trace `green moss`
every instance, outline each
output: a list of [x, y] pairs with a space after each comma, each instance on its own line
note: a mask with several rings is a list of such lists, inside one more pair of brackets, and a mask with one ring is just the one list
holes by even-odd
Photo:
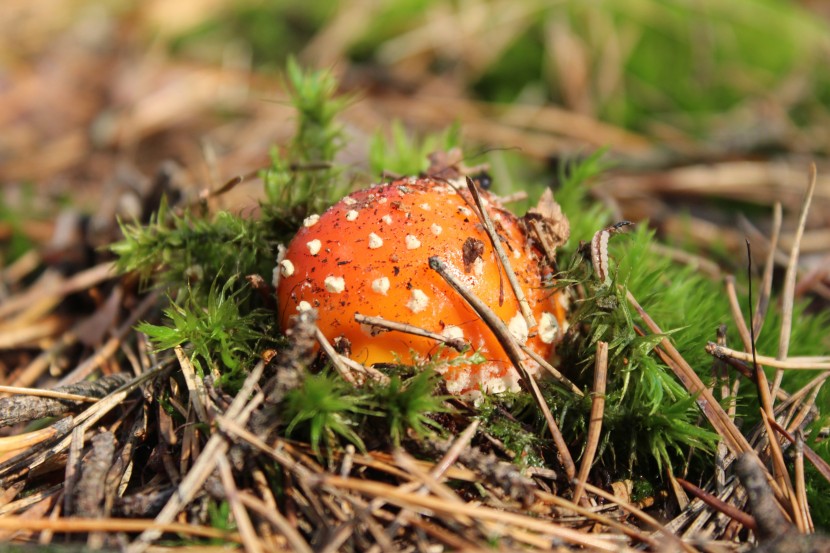
[[437, 395], [436, 391], [441, 380], [440, 376], [432, 370], [422, 370], [411, 377], [404, 380], [399, 374], [392, 375], [387, 384], [374, 383], [370, 386], [371, 402], [376, 414], [387, 431], [393, 445], [399, 446], [406, 436], [410, 429], [416, 438], [422, 439], [444, 430], [430, 415], [451, 412], [450, 408], [444, 403], [449, 397]]

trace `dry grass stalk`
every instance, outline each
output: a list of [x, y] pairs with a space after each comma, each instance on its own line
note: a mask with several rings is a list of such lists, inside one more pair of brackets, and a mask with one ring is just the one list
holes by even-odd
[[734, 275], [728, 275], [724, 280], [733, 321], [741, 337], [746, 352], [753, 352], [753, 345], [750, 331], [743, 316], [735, 287], [735, 279]]
[[67, 295], [88, 289], [115, 276], [113, 263], [106, 262], [80, 272], [67, 279], [58, 278], [58, 282], [52, 281], [45, 282], [41, 285], [31, 287], [25, 292], [16, 296], [0, 305], [0, 320], [4, 319], [47, 299], [54, 305]]
[[[32, 347], [51, 336], [61, 333], [66, 327], [66, 323], [64, 319], [60, 317], [45, 317], [35, 323], [25, 326], [21, 326], [14, 322], [10, 323], [15, 329], [5, 328], [0, 328], [0, 350], [9, 350], [27, 348]], [[51, 310], [55, 305], [49, 305], [47, 309]]]
[[[801, 405], [797, 413], [792, 419], [787, 426], [788, 431], [795, 431], [799, 429], [809, 421], [814, 420], [819, 413], [815, 406], [815, 401], [818, 394], [824, 383], [824, 379], [814, 379], [815, 384], [811, 389], [810, 394], [803, 401], [793, 402], [794, 406], [797, 402]], [[824, 373], [825, 378], [829, 373]]]
[[[771, 367], [784, 370], [830, 370], [830, 357], [824, 356], [798, 357], [790, 357], [784, 360], [762, 355], [755, 354], [754, 360], [760, 365]], [[716, 357], [723, 359], [736, 359], [741, 361], [750, 362], [754, 361], [752, 353], [741, 352], [709, 341], [706, 346], [707, 352]]]
[[[0, 513], [3, 517], [12, 516], [16, 513], [25, 511], [24, 516], [32, 515], [36, 517], [41, 509], [46, 510], [58, 505], [58, 499], [63, 491], [61, 483], [38, 490], [32, 494], [15, 501], [9, 503], [0, 509]], [[19, 528], [9, 529], [16, 530]], [[1, 524], [0, 528], [4, 528]]]
[[[310, 456], [308, 447], [278, 441], [273, 446], [255, 440], [241, 421], [219, 415], [214, 422], [221, 431], [234, 440], [258, 444], [253, 451], [275, 460], [289, 471], [285, 482], [285, 503], [278, 508], [263, 485], [256, 488], [259, 498], [241, 488], [241, 480], [234, 481], [226, 456], [218, 461], [224, 482], [237, 499], [235, 508], [243, 507], [261, 521], [262, 526], [274, 526], [274, 541], [244, 534], [226, 533], [195, 524], [155, 526], [153, 520], [98, 519], [65, 520], [60, 505], [54, 505], [60, 486], [43, 489], [24, 500], [13, 501], [23, 484], [18, 478], [29, 469], [30, 460], [35, 468], [63, 463], [62, 458], [71, 443], [79, 445], [90, 438], [97, 425], [108, 424], [107, 430], [117, 432], [120, 422], [108, 423], [103, 417], [125, 401], [136, 385], [116, 393], [95, 410], [82, 412], [78, 423], [68, 418], [49, 430], [53, 441], [35, 446], [17, 461], [0, 465], [0, 474], [8, 492], [0, 502], [12, 508], [3, 512], [0, 524], [13, 532], [41, 531], [40, 542], [48, 543], [52, 532], [139, 532], [151, 528], [196, 537], [229, 541], [273, 551], [278, 543], [299, 551], [311, 551], [305, 536], [320, 537], [309, 525], [330, 523], [336, 526], [328, 542], [312, 542], [335, 550], [338, 545], [365, 544], [360, 535], [377, 537], [378, 548], [389, 548], [390, 540], [408, 531], [415, 548], [425, 550], [443, 543], [447, 548], [476, 549], [488, 535], [482, 536], [485, 525], [462, 525], [472, 514], [451, 512], [458, 500], [430, 496], [420, 500], [437, 502], [444, 510], [431, 519], [420, 514], [428, 512], [425, 504], [411, 501], [427, 481], [421, 478], [422, 473], [433, 477], [428, 489], [447, 490], [443, 481], [449, 478], [463, 485], [473, 484], [489, 491], [495, 485], [480, 471], [453, 464], [466, 450], [475, 428], [467, 428], [437, 465], [408, 459], [400, 461], [378, 452], [353, 455], [332, 453], [340, 459], [343, 477], [377, 472], [381, 478], [403, 482], [396, 489], [407, 506], [396, 512], [374, 506], [387, 503], [381, 491], [364, 500], [364, 493], [323, 486], [320, 479], [326, 471]], [[136, 72], [118, 71], [122, 66], [109, 56], [97, 61], [108, 63], [107, 86], [95, 98], [123, 97], [118, 91], [129, 88], [136, 97], [123, 98], [121, 106], [91, 106], [72, 101], [70, 112], [89, 111], [90, 116], [57, 122], [58, 133], [45, 135], [37, 149], [25, 144], [7, 157], [15, 161], [4, 173], [12, 178], [49, 179], [58, 168], [74, 175], [69, 179], [88, 179], [89, 167], [100, 164], [102, 155], [88, 156], [88, 131], [93, 117], [104, 111], [112, 114], [114, 129], [101, 138], [103, 145], [121, 157], [120, 146], [143, 147], [147, 137], [177, 138], [177, 149], [157, 148], [165, 154], [194, 162], [188, 164], [196, 168], [202, 161], [203, 152], [192, 146], [180, 147], [182, 123], [188, 122], [185, 132], [204, 133], [204, 115], [229, 97], [218, 93], [219, 101], [208, 90], [215, 85], [221, 85], [223, 91], [244, 89], [250, 81], [248, 71], [203, 70], [173, 60], [144, 61], [138, 79], [128, 87], [118, 73], [135, 76]], [[390, 94], [372, 100], [377, 103], [362, 111], [370, 122], [393, 113], [439, 127], [457, 114], [467, 136], [491, 143], [518, 146], [541, 159], [569, 150], [577, 143], [614, 144], [616, 151], [643, 152], [651, 148], [650, 139], [604, 124], [589, 115], [575, 114], [557, 108], [518, 105], [512, 107], [472, 102], [453, 95], [459, 90], [450, 88], [449, 95], [415, 94], [419, 97], [415, 106], [410, 98]], [[791, 210], [801, 196], [791, 191], [797, 170], [790, 170], [783, 162], [723, 162], [704, 159], [698, 164], [678, 169], [657, 165], [650, 175], [609, 179], [608, 186], [617, 186], [614, 196], [626, 210], [640, 195], [647, 200], [639, 203], [653, 210], [669, 208], [671, 198], [720, 195], [770, 204], [780, 197]], [[493, 13], [493, 8], [476, 1], [445, 18], [439, 8], [418, 31], [384, 50], [401, 63], [394, 69], [415, 68], [416, 79], [432, 88], [425, 61], [430, 59], [432, 44], [418, 38], [436, 36], [435, 29], [463, 30], [458, 44], [476, 72], [523, 30], [521, 18], [529, 12], [525, 6], [509, 12], [510, 24], [491, 27], [492, 18], [476, 17]], [[273, 121], [288, 117], [286, 108], [260, 99], [262, 96], [274, 97], [268, 78], [260, 81], [266, 92], [244, 104], [251, 121], [229, 121], [224, 128], [204, 138], [213, 141], [223, 134], [235, 137], [219, 146], [232, 153], [210, 164], [214, 182], [222, 182], [222, 171], [263, 166], [263, 153], [283, 130], [273, 128]], [[28, 322], [29, 326], [43, 321], [72, 288], [67, 285], [81, 274], [64, 280], [54, 279], [55, 289], [44, 286], [45, 280], [22, 295], [8, 296], [6, 288], [16, 287], [44, 261], [34, 249], [3, 271], [0, 285], [0, 324]], [[169, 451], [163, 453], [185, 477], [199, 466], [189, 466], [192, 461], [210, 455], [212, 449], [203, 450], [193, 423], [205, 419], [197, 407], [200, 402], [207, 412], [213, 399], [186, 381], [187, 389], [172, 389], [171, 405], [186, 415], [184, 429], [171, 427], [166, 436], [181, 440], [182, 459], [172, 459]], [[533, 514], [541, 519], [550, 515], [554, 525], [568, 525], [580, 532], [590, 529], [615, 528], [614, 534], [584, 534], [586, 538], [619, 545], [622, 533], [656, 550], [661, 545], [637, 530], [613, 527], [615, 511], [606, 519], [557, 498], [559, 507], [580, 514], [579, 518], [540, 510], [556, 503], [539, 491]], [[781, 389], [772, 396], [783, 400], [775, 411], [793, 433], [815, 414], [814, 399], [820, 385], [830, 372], [819, 375], [807, 386], [790, 396]], [[60, 334], [57, 326], [42, 334], [55, 341], [19, 372], [16, 384], [32, 386], [47, 370], [52, 360], [65, 355], [78, 340], [75, 327]], [[366, 24], [354, 17], [354, 10], [342, 9], [338, 23], [319, 34], [316, 48], [309, 48], [308, 53], [323, 52], [341, 58]], [[125, 448], [110, 471], [122, 494], [131, 474], [134, 449], [143, 441], [135, 435], [168, 432], [148, 425], [144, 406], [127, 413], [123, 424], [129, 425], [130, 416], [136, 419]], [[102, 367], [108, 372], [116, 366], [115, 353], [121, 349], [133, 364], [136, 373], [157, 363], [129, 354], [131, 347], [122, 340], [112, 340], [68, 379], [78, 381]], [[695, 551], [648, 515], [589, 484], [585, 484], [586, 492], [620, 505], [620, 510], [633, 513], [666, 534], [664, 547]], [[827, 250], [827, 232], [804, 230], [801, 237], [785, 232], [780, 241], [800, 248], [802, 252]], [[560, 543], [540, 530], [512, 530], [501, 545], [507, 548], [514, 544], [509, 538], [535, 547]], [[787, 265], [774, 244], [768, 249], [761, 296], [752, 327], [760, 333], [759, 320], [763, 321], [761, 306], [771, 282], [772, 262]], [[740, 234], [717, 226], [697, 226], [701, 243], [708, 244], [720, 234], [728, 234], [727, 239], [740, 245]], [[809, 273], [796, 286], [796, 294], [809, 287], [815, 293], [830, 297], [820, 278]], [[815, 200], [819, 213], [827, 213], [827, 180], [817, 179]], [[483, 499], [490, 511], [515, 508], [503, 495], [491, 494]], [[727, 531], [715, 526], [703, 527], [707, 515], [699, 512], [689, 530], [725, 535]], [[30, 238], [48, 238], [53, 225], [26, 224], [24, 232]], [[77, 281], [75, 291], [85, 290], [109, 278], [109, 273], [86, 273], [90, 280], [84, 285]], [[0, 106], [0, 118], [14, 117], [26, 103], [21, 100]], [[795, 492], [802, 509], [803, 467], [799, 468], [800, 453], [796, 455]], [[496, 34], [498, 48], [482, 49], [473, 38]], [[15, 80], [11, 83], [19, 98], [20, 82], [26, 87], [38, 89], [38, 79]], [[159, 79], [171, 84], [169, 94], [149, 94], [158, 88]], [[40, 28], [43, 36], [51, 42], [54, 18]], [[695, 542], [700, 548], [735, 547], [724, 543]], [[226, 189], [240, 188], [238, 180], [207, 196], [213, 200]], [[187, 172], [186, 178], [204, 182], [198, 168]], [[168, 483], [166, 474], [159, 474], [148, 487]], [[735, 484], [724, 482], [724, 491], [732, 502]], [[403, 465], [418, 467], [418, 478], [413, 480]], [[361, 372], [357, 365], [339, 357], [353, 374]], [[4, 516], [23, 508], [29, 518]], [[682, 370], [680, 362], [664, 352], [676, 370]], [[821, 460], [805, 447], [803, 457]], [[77, 441], [69, 442], [67, 434], [74, 427]], [[193, 380], [192, 368], [185, 367], [186, 380]], [[732, 437], [732, 448], [743, 446], [737, 437]], [[496, 5], [496, 9], [511, 9], [510, 2]], [[774, 420], [768, 421], [776, 432], [782, 432]], [[574, 391], [575, 386], [565, 379], [560, 381]], [[240, 148], [237, 137], [244, 137], [245, 148]], [[28, 303], [42, 293], [44, 301]], [[727, 410], [730, 418], [734, 417], [734, 405]], [[780, 223], [773, 223], [773, 239]], [[716, 265], [705, 269], [715, 275]], [[733, 381], [733, 393], [741, 379]], [[30, 96], [40, 102], [40, 93]], [[660, 193], [666, 201], [655, 200]], [[807, 362], [827, 362], [813, 358]], [[4, 226], [0, 233], [12, 231]], [[185, 399], [189, 391], [191, 406]]]
[[[663, 338], [660, 345], [666, 351], [662, 357], [672, 369], [691, 395], [698, 397], [698, 404], [715, 430], [722, 436], [733, 455], [738, 455], [751, 450], [749, 443], [687, 362], [667, 338]], [[664, 334], [660, 328], [643, 309], [631, 293], [627, 291], [627, 298], [652, 333]]]
[[[468, 447], [470, 441], [478, 428], [480, 421], [476, 420], [461, 433], [444, 455], [427, 473], [429, 478], [437, 482], [443, 480], [445, 474], [464, 449]], [[400, 511], [386, 533], [390, 537], [404, 521], [410, 521], [412, 517], [408, 515], [406, 511]], [[386, 504], [382, 499], [376, 498], [367, 504], [367, 509], [374, 511]], [[426, 491], [426, 486], [420, 486], [414, 481], [399, 487], [403, 490], [412, 491], [419, 489]], [[417, 462], [411, 458], [407, 458], [406, 462], [420, 474], [423, 474]], [[373, 546], [368, 553], [374, 553], [380, 546]], [[347, 474], [341, 474], [344, 478]]]
[[82, 452], [85, 444], [85, 432], [78, 427], [72, 430], [71, 436], [65, 469], [64, 484], [65, 491], [63, 505], [64, 512], [68, 514], [72, 514], [74, 510], [75, 490], [78, 481], [80, 477], [81, 461]]
[[248, 509], [257, 513], [257, 515], [268, 521], [276, 530], [282, 534], [291, 550], [300, 553], [312, 553], [312, 549], [295, 527], [282, 514], [276, 506], [264, 502], [258, 499], [246, 492], [239, 492], [239, 499]]
[[263, 553], [264, 550], [261, 542], [255, 531], [252, 523], [239, 496], [239, 491], [236, 486], [230, 463], [224, 453], [218, 453], [216, 460], [216, 466], [218, 470], [224, 490], [226, 499], [230, 505], [239, 532], [244, 546], [247, 553]]
[[191, 361], [185, 354], [181, 346], [175, 346], [174, 351], [182, 371], [189, 394], [188, 397], [198, 420], [205, 424], [210, 424], [210, 420], [207, 412], [207, 393], [205, 389], [203, 380], [197, 376]]
[[525, 353], [543, 368], [555, 379], [561, 384], [567, 388], [576, 395], [581, 397], [585, 394], [570, 380], [559, 371], [549, 362], [532, 349], [523, 344], [518, 344], [524, 353]]
[[382, 497], [388, 502], [403, 508], [421, 512], [428, 512], [453, 519], [463, 516], [468, 516], [476, 520], [496, 522], [536, 532], [553, 540], [559, 539], [572, 544], [592, 548], [597, 551], [632, 551], [628, 547], [602, 536], [592, 535], [539, 519], [511, 512], [507, 512], [468, 503], [461, 505], [449, 504], [435, 497], [399, 491], [397, 487], [377, 482], [366, 481], [330, 475], [322, 476], [321, 484], [334, 488], [354, 491], [377, 497]]
[[0, 282], [4, 295], [0, 298], [4, 301], [8, 300], [8, 289], [19, 284], [21, 280], [34, 271], [41, 265], [42, 261], [40, 253], [35, 249], [31, 249], [19, 257], [9, 265], [0, 270]]
[[[796, 284], [796, 296], [801, 297], [807, 293], [811, 293], [830, 301], [830, 288], [821, 279], [821, 274], [824, 273], [819, 266], [814, 272], [805, 272], [800, 264], [796, 270], [801, 281]], [[738, 221], [739, 227], [743, 229], [745, 233], [749, 235], [753, 243], [759, 246], [769, 254], [769, 250], [770, 242], [759, 229], [744, 217], [739, 217]], [[772, 253], [776, 267], [782, 267], [786, 269], [789, 262], [789, 258], [780, 248], [776, 248]], [[802, 240], [801, 245], [801, 251], [805, 250], [805, 240], [810, 234], [805, 232], [805, 236]], [[820, 252], [827, 248], [817, 249]]]
[[14, 458], [0, 464], [0, 482], [10, 481], [33, 470], [66, 450], [70, 446], [71, 436], [65, 435], [78, 427], [83, 433], [88, 430], [112, 410], [123, 403], [129, 394], [144, 382], [159, 375], [166, 368], [166, 364], [161, 364], [144, 373], [89, 407], [73, 419], [64, 419], [53, 426], [57, 429], [58, 425], [69, 426], [56, 434], [55, 438], [61, 438], [57, 442], [45, 449], [34, 448]]
[[[229, 445], [221, 434], [213, 434], [205, 445], [201, 454], [182, 481], [177, 491], [170, 499], [155, 520], [160, 525], [168, 524], [177, 516], [180, 511], [196, 494], [205, 480], [215, 468], [217, 456], [227, 452]], [[260, 393], [249, 400], [264, 370], [264, 365], [261, 361], [249, 374], [227, 411], [226, 416], [240, 421], [244, 423], [250, 415], [254, 408], [264, 400], [264, 396]], [[126, 550], [130, 553], [142, 553], [150, 544], [161, 536], [161, 531], [150, 529], [143, 532]]]
[[807, 533], [813, 533], [815, 530], [810, 512], [806, 489], [806, 484], [804, 468], [804, 456], [803, 449], [804, 443], [803, 438], [803, 434], [800, 430], [796, 435], [794, 468], [795, 495], [799, 510], [799, 517], [804, 521], [805, 527], [803, 531]]
[[[414, 490], [405, 490], [407, 491], [430, 492], [438, 498], [440, 498], [452, 504], [462, 505], [464, 502], [459, 496], [440, 481], [440, 474], [437, 470], [435, 475], [425, 471], [421, 470], [419, 466], [415, 463], [413, 458], [400, 449], [396, 449], [393, 453], [394, 458], [398, 466], [408, 472], [414, 483], [419, 484]], [[465, 526], [477, 524], [474, 520], [466, 516], [458, 517], [459, 523]], [[485, 524], [481, 525], [484, 533], [495, 530], [494, 526]]]
[[104, 519], [60, 518], [55, 520], [43, 519], [33, 519], [23, 516], [8, 516], [0, 518], [0, 529], [20, 531], [50, 531], [62, 533], [78, 533], [101, 532], [115, 533], [119, 532], [134, 533], [151, 531], [176, 533], [189, 536], [223, 540], [242, 543], [240, 535], [234, 532], [226, 532], [210, 527], [186, 523], [169, 523], [161, 524], [153, 520], [131, 519]]
[[681, 478], [677, 478], [677, 482], [688, 492], [701, 500], [718, 511], [725, 514], [738, 522], [748, 529], [755, 531], [757, 527], [753, 518], [715, 496], [703, 490], [691, 483]]
[[137, 321], [147, 313], [153, 306], [157, 305], [158, 293], [153, 291], [142, 300], [119, 327], [113, 332], [113, 336], [89, 358], [82, 362], [72, 371], [66, 375], [58, 382], [58, 387], [72, 384], [82, 381], [99, 368], [116, 353], [127, 335], [132, 332]]
[[482, 223], [513, 292], [519, 304], [523, 316], [527, 324], [528, 329], [531, 330], [535, 328], [537, 324], [523, 290], [519, 283], [510, 261], [504, 250], [500, 239], [497, 233], [487, 208], [483, 203], [478, 191], [478, 188], [474, 181], [468, 176], [466, 178], [468, 188], [474, 200], [476, 208], [476, 212]]
[[362, 375], [375, 381], [386, 385], [389, 381], [389, 377], [383, 373], [371, 366], [366, 366], [353, 360], [345, 355], [338, 354], [338, 358], [343, 364], [357, 373]]
[[664, 538], [677, 547], [689, 553], [696, 551], [693, 547], [682, 540], [675, 534], [667, 530], [666, 526], [650, 515], [628, 501], [623, 501], [618, 497], [600, 488], [589, 483], [585, 483], [585, 490], [609, 502], [618, 505], [622, 510], [632, 514], [650, 526]]
[[542, 502], [553, 505], [562, 511], [571, 512], [585, 519], [589, 523], [597, 523], [594, 529], [603, 531], [607, 529], [622, 533], [636, 541], [656, 548], [660, 546], [659, 540], [635, 527], [621, 523], [616, 518], [616, 511], [609, 516], [599, 513], [597, 507], [584, 506], [547, 492], [537, 491], [535, 496]]
[[[736, 396], [730, 396], [729, 377], [726, 364], [722, 360], [716, 359], [712, 365], [712, 371], [716, 384], [719, 383], [720, 397], [721, 402], [730, 401], [727, 413], [734, 421], [734, 415], [730, 411], [736, 403]], [[715, 488], [718, 493], [722, 493], [726, 480], [726, 473], [728, 449], [721, 440], [716, 446], [715, 459]], [[726, 345], [727, 341], [727, 326], [723, 324], [718, 327], [717, 334], [717, 341], [718, 345]]]
[[46, 372], [53, 360], [57, 358], [68, 348], [77, 343], [78, 337], [73, 328], [62, 334], [53, 344], [44, 350], [21, 370], [17, 374], [11, 385], [19, 387], [28, 387], [34, 383]]
[[789, 502], [784, 504], [786, 509], [798, 527], [800, 531], [804, 531], [804, 522], [799, 515], [799, 510], [793, 487], [792, 481], [789, 476], [780, 443], [776, 435], [773, 431], [770, 421], [773, 420], [763, 408], [761, 411], [761, 418], [766, 430], [766, 434], [769, 450], [769, 455], [772, 461], [773, 471], [773, 475], [780, 489], [784, 491], [784, 498]]
[[[808, 186], [803, 199], [796, 234], [793, 242], [781, 295], [782, 299], [782, 319], [777, 357], [780, 361], [786, 359], [788, 355], [792, 328], [792, 317], [794, 304], [795, 288], [801, 240], [803, 236], [811, 203], [816, 189], [817, 177], [817, 171], [815, 163], [811, 163], [810, 168]], [[783, 375], [780, 370], [776, 370], [772, 389], [774, 394], [780, 385]]]
[[600, 439], [604, 410], [607, 378], [608, 344], [602, 341], [598, 341], [596, 347], [594, 371], [594, 381], [592, 393], [592, 402], [585, 448], [580, 466], [573, 498], [573, 502], [584, 506], [588, 505], [587, 498], [583, 498], [584, 489]]
[[[61, 428], [72, 424], [72, 418], [68, 417], [48, 427], [38, 430], [0, 438], [0, 453], [9, 454], [23, 450], [45, 442], [61, 434]], [[11, 457], [8, 455], [3, 455], [0, 460], [5, 461]]]
[[[830, 465], [810, 448], [805, 444], [802, 445], [804, 454], [811, 462], [823, 477], [830, 483]], [[771, 421], [771, 426], [792, 444], [796, 444], [796, 438], [792, 436], [792, 434], [782, 427], [775, 421]]]
[[53, 390], [46, 390], [35, 388], [30, 388], [10, 386], [0, 386], [0, 393], [7, 394], [55, 399], [78, 402], [94, 403], [100, 399], [95, 397], [64, 392]]
[[359, 385], [357, 380], [347, 364], [343, 362], [342, 357], [344, 356], [339, 355], [319, 328], [315, 326], [315, 335], [317, 340], [321, 347], [328, 357], [338, 374], [347, 382], [355, 386]]
[[722, 272], [718, 264], [707, 258], [702, 256], [693, 254], [684, 250], [667, 246], [657, 242], [649, 243], [649, 249], [658, 256], [667, 257], [678, 263], [687, 265], [700, 271], [713, 279], [718, 279], [722, 278]]

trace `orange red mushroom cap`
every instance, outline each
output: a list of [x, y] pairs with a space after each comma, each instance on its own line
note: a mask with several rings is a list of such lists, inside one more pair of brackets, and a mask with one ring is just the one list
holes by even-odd
[[329, 341], [348, 340], [351, 358], [364, 364], [389, 363], [412, 363], [437, 355], [448, 359], [461, 354], [430, 338], [397, 331], [379, 332], [354, 320], [355, 313], [405, 323], [453, 339], [462, 339], [487, 359], [485, 363], [443, 365], [447, 388], [452, 393], [467, 394], [476, 390], [495, 392], [518, 388], [518, 376], [495, 336], [472, 309], [428, 264], [430, 256], [439, 256], [457, 278], [504, 321], [514, 338], [544, 357], [549, 357], [562, 332], [564, 311], [558, 296], [545, 285], [539, 251], [528, 241], [517, 218], [501, 206], [495, 196], [487, 192], [480, 192], [532, 311], [536, 325], [531, 328], [520, 309], [488, 237], [475, 212], [469, 192], [442, 181], [426, 179], [407, 179], [363, 189], [346, 197], [319, 216], [308, 217], [288, 247], [279, 265], [278, 300], [281, 327], [286, 330], [298, 311], [313, 308], [319, 311], [318, 326]]

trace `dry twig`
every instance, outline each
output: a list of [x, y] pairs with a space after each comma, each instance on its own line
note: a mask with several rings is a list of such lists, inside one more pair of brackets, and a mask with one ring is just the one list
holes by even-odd
[[466, 341], [460, 338], [452, 338], [406, 323], [388, 320], [381, 317], [366, 316], [359, 313], [355, 313], [354, 318], [356, 322], [370, 326], [373, 334], [386, 331], [397, 331], [431, 339], [444, 344], [460, 352], [466, 351], [470, 346]]
[[529, 330], [534, 329], [537, 325], [529, 304], [524, 293], [512, 268], [511, 262], [505, 252], [488, 211], [481, 198], [477, 186], [470, 176], [466, 177], [468, 187], [476, 205], [478, 215], [490, 240], [499, 261], [510, 284], [512, 290], [519, 304], [523, 316]]

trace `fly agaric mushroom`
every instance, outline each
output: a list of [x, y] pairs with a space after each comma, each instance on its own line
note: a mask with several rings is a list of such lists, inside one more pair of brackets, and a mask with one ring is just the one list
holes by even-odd
[[[450, 273], [502, 319], [515, 339], [545, 358], [550, 357], [564, 324], [564, 311], [559, 295], [544, 286], [541, 254], [526, 236], [517, 217], [502, 207], [495, 196], [486, 191], [479, 192], [529, 306], [525, 316], [476, 211], [469, 191], [444, 181], [410, 178], [372, 187], [350, 194], [321, 215], [310, 215], [289, 245], [279, 264], [278, 301], [282, 329], [288, 328], [296, 312], [313, 308], [319, 310], [318, 327], [329, 340], [347, 345], [350, 358], [368, 365], [380, 363], [413, 363], [436, 354], [445, 360], [461, 354], [448, 347], [440, 347], [435, 334], [456, 342], [462, 340], [487, 359], [481, 364], [438, 364], [450, 393], [468, 394], [477, 390], [495, 392], [518, 389], [518, 375], [495, 335], [470, 306], [427, 264], [430, 257], [439, 256]], [[431, 333], [432, 337], [397, 331], [379, 332], [379, 328], [355, 321], [355, 313], [413, 326]], [[531, 371], [539, 366], [528, 360]]]

